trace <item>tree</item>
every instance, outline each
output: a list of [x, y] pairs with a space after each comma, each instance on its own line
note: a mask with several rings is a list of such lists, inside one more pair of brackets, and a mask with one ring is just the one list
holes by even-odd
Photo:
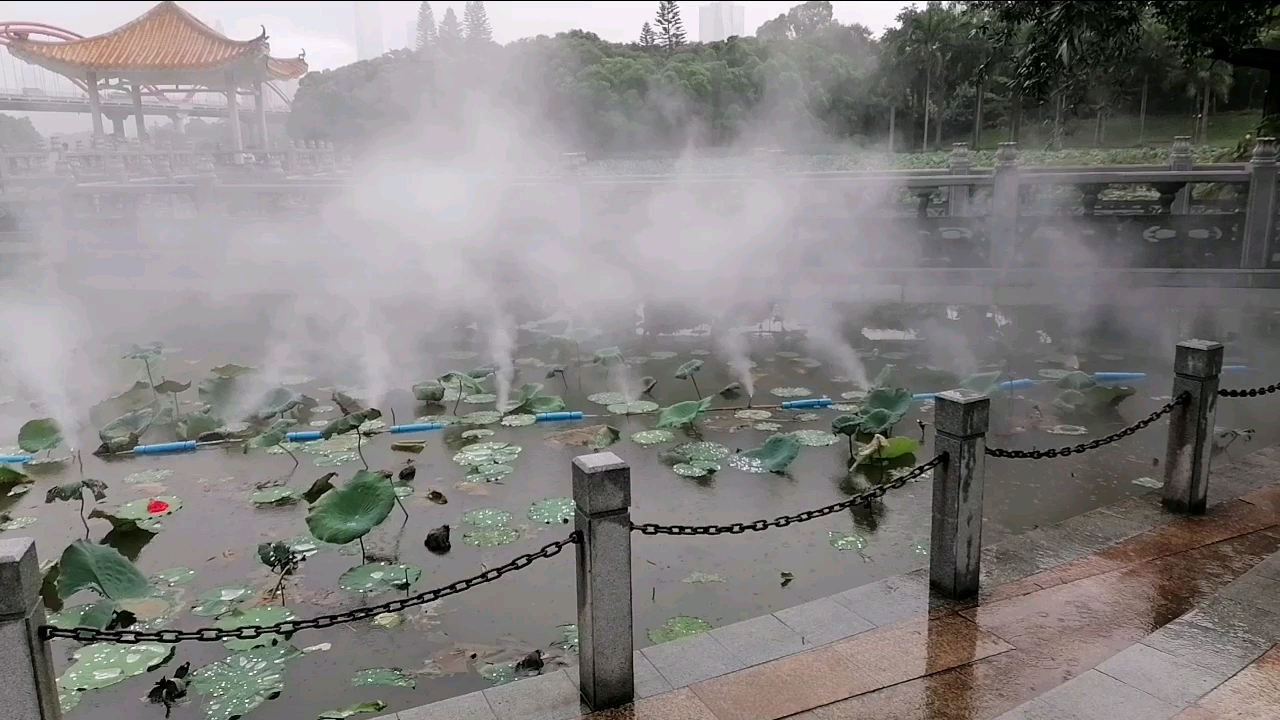
[[835, 24], [833, 18], [833, 9], [831, 3], [824, 0], [812, 0], [791, 8], [788, 12], [762, 24], [757, 31], [757, 37], [774, 40], [813, 37], [823, 30]]
[[445, 49], [449, 50], [454, 49], [460, 45], [464, 38], [462, 29], [452, 8], [446, 8], [445, 16], [439, 27], [437, 39], [440, 46]]
[[651, 48], [657, 44], [657, 38], [649, 22], [645, 22], [642, 26], [639, 38], [639, 46], [646, 48]]
[[421, 50], [435, 44], [437, 39], [437, 30], [433, 12], [429, 2], [423, 1], [419, 8], [416, 31], [416, 49]]
[[465, 5], [463, 22], [466, 40], [473, 42], [492, 42], [492, 31], [483, 2], [479, 0], [468, 0]]
[[686, 37], [681, 18], [678, 3], [674, 0], [661, 0], [655, 20], [658, 42], [669, 54], [685, 43]]

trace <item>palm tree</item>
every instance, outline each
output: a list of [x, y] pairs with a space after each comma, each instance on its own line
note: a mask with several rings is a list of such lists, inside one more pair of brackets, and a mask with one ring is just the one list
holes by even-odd
[[1193, 136], [1195, 142], [1203, 143], [1207, 141], [1211, 102], [1214, 98], [1225, 101], [1234, 82], [1234, 77], [1231, 67], [1226, 63], [1201, 57], [1183, 69], [1179, 77], [1184, 85], [1187, 96], [1200, 105]]
[[[935, 106], [940, 109], [945, 102], [946, 92], [945, 66], [953, 46], [961, 19], [959, 13], [932, 0], [922, 12], [913, 6], [903, 11], [898, 17], [904, 31], [900, 35], [898, 51], [901, 56], [924, 70], [923, 134], [921, 148], [924, 152], [928, 146], [930, 111]], [[934, 112], [936, 143], [940, 145], [941, 138], [940, 113]], [[934, 99], [935, 81], [938, 87], [938, 101]]]

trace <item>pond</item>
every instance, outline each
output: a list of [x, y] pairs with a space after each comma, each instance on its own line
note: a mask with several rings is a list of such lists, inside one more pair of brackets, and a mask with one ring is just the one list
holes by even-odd
[[[632, 465], [634, 522], [701, 524], [747, 521], [818, 508], [870, 486], [884, 472], [848, 473], [846, 439], [827, 435], [842, 409], [763, 410], [745, 417], [721, 409], [745, 404], [716, 396], [691, 438], [678, 428], [670, 441], [645, 446], [634, 438], [654, 427], [658, 414], [612, 415], [600, 393], [616, 391], [623, 372], [636, 392], [642, 375], [658, 379], [649, 399], [663, 407], [695, 398], [694, 382], [674, 377], [692, 359], [706, 363], [692, 376], [705, 396], [738, 379], [706, 336], [695, 332], [619, 339], [626, 367], [592, 363], [592, 354], [614, 343], [601, 338], [581, 344], [581, 363], [557, 357], [537, 333], [520, 332], [514, 354], [522, 382], [536, 382], [590, 418], [513, 427], [490, 418], [413, 435], [374, 434], [356, 446], [353, 433], [317, 444], [285, 446], [300, 459], [299, 467], [279, 447], [246, 451], [239, 442], [176, 455], [99, 458], [83, 452], [84, 476], [105, 482], [105, 499], [88, 505], [119, 517], [121, 504], [156, 515], [155, 533], [115, 531], [103, 517], [87, 519], [90, 540], [107, 542], [133, 561], [157, 589], [130, 607], [147, 627], [197, 628], [219, 621], [217, 612], [237, 608], [270, 623], [283, 618], [277, 594], [277, 576], [259, 559], [259, 544], [282, 540], [312, 551], [283, 583], [283, 606], [301, 618], [373, 604], [404, 594], [385, 577], [346, 575], [362, 563], [359, 544], [306, 546], [308, 503], [296, 496], [329, 471], [339, 487], [364, 466], [398, 473], [411, 459], [416, 475], [402, 484], [402, 503], [362, 541], [369, 556], [406, 565], [414, 593], [461, 579], [565, 536], [571, 528], [561, 522], [573, 456], [595, 451], [558, 432], [608, 424], [620, 435], [608, 448]], [[172, 718], [221, 718], [278, 693], [248, 715], [263, 720], [322, 716], [322, 712], [377, 700], [391, 712], [483, 688], [512, 677], [512, 663], [538, 648], [551, 664], [574, 662], [575, 582], [572, 551], [497, 581], [404, 613], [296, 635], [287, 644], [302, 653], [286, 660], [285, 645], [253, 652], [274, 656], [256, 670], [216, 664], [232, 652], [220, 643], [181, 643], [173, 653], [102, 659], [111, 676], [84, 684], [103, 688], [65, 695], [69, 719], [126, 720], [165, 710], [141, 705], [155, 682], [187, 662], [198, 674], [256, 689], [246, 698], [193, 693], [173, 709]], [[924, 566], [927, 561], [931, 493], [927, 479], [892, 492], [878, 505], [762, 533], [693, 538], [632, 536], [636, 647], [698, 628], [735, 622]], [[1131, 424], [1167, 401], [1170, 362], [1158, 352], [1116, 343], [1070, 357], [1044, 342], [978, 361], [1006, 378], [1035, 378], [1038, 386], [993, 394], [993, 446], [1025, 448], [1073, 444]], [[1084, 456], [1038, 461], [988, 460], [984, 543], [1058, 521], [1131, 495], [1153, 492], [1150, 478], [1160, 479], [1165, 435], [1161, 425]], [[800, 339], [762, 333], [747, 342], [759, 407], [807, 396], [857, 403], [854, 385], [835, 364]], [[46, 563], [86, 534], [77, 501], [45, 503], [48, 488], [81, 478], [74, 462], [29, 467], [31, 491], [0, 498], [0, 512], [35, 522], [3, 533], [33, 536]], [[1077, 367], [1082, 371], [1150, 372], [1114, 415], [1056, 418], [1054, 380]], [[726, 457], [718, 470], [696, 478], [699, 454], [673, 472], [670, 450], [693, 440], [718, 444], [731, 453], [757, 448], [775, 434], [806, 431], [808, 443], [782, 474], [744, 472]], [[210, 340], [216, 333], [189, 332], [162, 339], [173, 346], [150, 361], [152, 376], [198, 382], [226, 363], [258, 363], [262, 358], [235, 356], [251, 340]], [[870, 378], [892, 363], [888, 384], [921, 392], [946, 389], [922, 344], [884, 332], [856, 342]], [[1261, 398], [1220, 403], [1218, 425], [1258, 431], [1228, 448], [1228, 456], [1276, 441], [1280, 405]], [[288, 389], [317, 400], [294, 429], [316, 429], [341, 416], [329, 378], [281, 377]], [[405, 386], [389, 393], [377, 425], [454, 415], [453, 404], [423, 407]], [[897, 468], [931, 459], [931, 405], [915, 402], [893, 433], [925, 442]], [[432, 348], [434, 367], [467, 371], [485, 361], [483, 344]], [[53, 648], [59, 672], [111, 650], [57, 639]], [[39, 411], [7, 397], [3, 437], [10, 438]], [[1228, 348], [1228, 355], [1258, 369], [1272, 367], [1273, 348]], [[488, 378], [479, 397], [458, 403], [457, 415], [494, 409], [494, 379]], [[423, 546], [430, 530], [449, 524], [452, 548], [441, 556]], [[140, 361], [121, 361], [120, 390], [147, 376]], [[1254, 386], [1275, 380], [1257, 370], [1230, 377], [1229, 386]], [[176, 395], [180, 417], [199, 408], [195, 386]], [[91, 427], [74, 444], [92, 450], [100, 441]], [[91, 591], [66, 598], [66, 608], [95, 601]], [[143, 442], [172, 440], [171, 431], [152, 428]], [[423, 442], [420, 452], [392, 450], [392, 442]], [[545, 379], [553, 362], [567, 366], [567, 373]], [[509, 472], [481, 464], [480, 456], [498, 460]], [[47, 594], [50, 612], [60, 609], [56, 593]], [[362, 583], [383, 593], [354, 593]], [[67, 456], [67, 443], [50, 455]]]

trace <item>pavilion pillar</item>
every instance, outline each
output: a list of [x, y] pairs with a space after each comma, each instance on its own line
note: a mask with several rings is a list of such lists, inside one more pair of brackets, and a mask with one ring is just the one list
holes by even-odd
[[97, 73], [91, 71], [86, 73], [86, 83], [94, 138], [104, 136], [104, 130], [99, 91]]
[[260, 79], [255, 82], [254, 90], [255, 92], [255, 101], [256, 119], [258, 140], [262, 151], [265, 152], [269, 151], [266, 106], [266, 86]]
[[243, 159], [241, 154], [244, 148], [239, 113], [239, 107], [237, 89], [237, 82], [233, 72], [228, 71], [225, 77], [227, 90], [228, 112], [228, 121], [231, 133], [233, 164], [241, 164]]
[[140, 83], [135, 82], [131, 87], [131, 91], [135, 116], [136, 130], [138, 140], [141, 144], [145, 139], [146, 134], [145, 121], [142, 98], [142, 88]]

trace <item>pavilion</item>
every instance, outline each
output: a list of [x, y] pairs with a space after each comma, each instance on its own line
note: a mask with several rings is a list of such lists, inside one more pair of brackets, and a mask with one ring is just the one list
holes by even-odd
[[[127, 89], [132, 95], [139, 140], [146, 136], [142, 110], [144, 94], [162, 98], [201, 92], [224, 92], [228, 101], [228, 120], [235, 154], [244, 150], [239, 113], [239, 96], [254, 96], [258, 136], [264, 149], [267, 145], [265, 92], [278, 91], [268, 83], [273, 80], [295, 80], [309, 70], [303, 56], [291, 59], [271, 58], [265, 28], [260, 36], [246, 41], [232, 40], [202, 22], [173, 2], [161, 2], [142, 16], [105, 34], [68, 41], [37, 41], [21, 35], [10, 39], [8, 49], [14, 56], [67, 77], [87, 90], [95, 138], [103, 135], [101, 91]], [[181, 128], [181, 118], [175, 124]]]

